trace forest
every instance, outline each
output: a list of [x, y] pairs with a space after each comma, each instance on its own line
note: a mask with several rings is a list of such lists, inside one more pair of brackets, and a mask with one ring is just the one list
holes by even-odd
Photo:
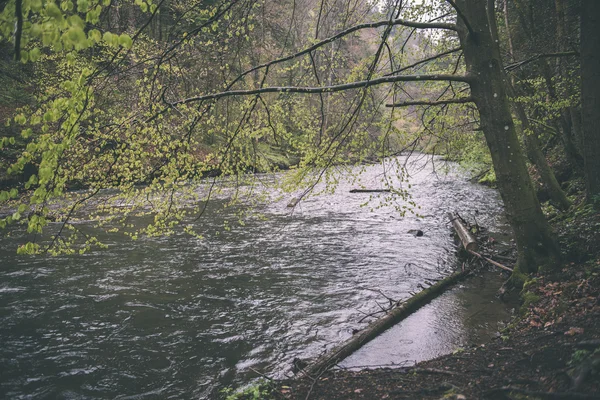
[[[233, 398], [454, 398], [469, 389], [470, 398], [596, 398], [599, 392], [598, 326], [592, 321], [599, 313], [600, 193], [600, 2], [593, 0], [0, 0], [0, 223], [6, 260], [11, 266], [55, 257], [65, 261], [110, 251], [111, 244], [173, 238], [199, 244], [220, 233], [206, 233], [214, 218], [223, 232], [244, 231], [247, 222], [270, 218], [260, 211], [265, 203], [284, 201], [291, 215], [322, 194], [334, 194], [349, 178], [358, 192], [379, 188], [362, 206], [374, 210], [391, 206], [398, 219], [424, 216], [406, 159], [421, 156], [439, 162], [440, 170], [457, 168], [473, 182], [498, 190], [511, 241], [510, 266], [501, 289], [520, 299], [519, 322], [513, 322], [514, 337], [506, 348], [526, 347], [549, 331], [573, 341], [574, 351], [561, 342], [547, 342], [547, 348], [570, 352], [551, 372], [568, 371], [569, 379], [548, 378], [543, 384], [534, 368], [519, 388], [509, 379], [490, 392], [489, 382], [466, 390], [466, 382], [453, 383], [451, 389], [427, 392], [427, 384], [441, 386], [444, 364], [427, 367], [437, 378], [412, 384], [421, 389], [390, 394], [390, 375], [340, 375], [329, 387], [324, 370], [301, 383], [268, 380]], [[379, 163], [384, 171], [368, 184], [360, 177]], [[354, 386], [371, 377], [377, 388]], [[0, 292], [3, 308], [12, 300]], [[196, 398], [179, 392], [179, 398]], [[466, 374], [463, 379], [482, 380]]]

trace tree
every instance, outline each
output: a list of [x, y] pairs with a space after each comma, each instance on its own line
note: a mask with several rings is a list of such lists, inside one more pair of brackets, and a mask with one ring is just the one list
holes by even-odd
[[[39, 172], [27, 184], [35, 190], [29, 204], [19, 208], [19, 213], [2, 221], [7, 223], [28, 211], [30, 231], [39, 232], [46, 222], [48, 198], [62, 194], [70, 179], [88, 184], [89, 193], [73, 202], [63, 221], [64, 228], [73, 212], [103, 188], [115, 186], [136, 200], [151, 204], [156, 212], [153, 224], [129, 235], [158, 234], [189, 218], [189, 212], [174, 206], [176, 200], [193, 198], [193, 190], [182, 196], [173, 196], [187, 181], [215, 171], [240, 177], [266, 162], [259, 147], [286, 145], [298, 155], [298, 170], [293, 176], [295, 186], [307, 185], [309, 191], [316, 183], [327, 179], [332, 164], [361, 160], [385, 142], [389, 129], [381, 135], [368, 135], [368, 131], [382, 122], [381, 105], [404, 89], [400, 84], [444, 83], [448, 86], [436, 100], [408, 100], [392, 104], [391, 116], [397, 107], [425, 105], [431, 107], [475, 102], [519, 252], [516, 282], [522, 279], [521, 273], [535, 272], [539, 266], [555, 266], [559, 257], [558, 246], [541, 211], [530, 180], [511, 115], [498, 44], [492, 38], [485, 3], [474, 0], [447, 1], [409, 9], [400, 1], [392, 2], [385, 16], [369, 7], [368, 1], [316, 2], [317, 14], [305, 13], [301, 22], [311, 21], [332, 34], [322, 39], [318, 33], [300, 47], [290, 46], [294, 25], [285, 30], [280, 54], [271, 48], [281, 44], [281, 36], [258, 50], [247, 43], [264, 43], [266, 23], [258, 18], [277, 4], [271, 1], [245, 0], [193, 6], [188, 11], [197, 12], [190, 18], [177, 18], [164, 44], [144, 37], [143, 31], [161, 7], [147, 2], [141, 12], [149, 14], [141, 27], [118, 35], [106, 31], [101, 37], [77, 25], [73, 38], [83, 33], [86, 37], [72, 43], [53, 36], [47, 45], [67, 47], [76, 61], [66, 67], [78, 72], [77, 78], [62, 83], [39, 109], [30, 114], [34, 123], [28, 123], [25, 114], [18, 114], [14, 122], [33, 126], [23, 130], [30, 136], [33, 128], [41, 132], [11, 169], [20, 171], [27, 162], [37, 163]], [[442, 40], [462, 46], [466, 66], [447, 64], [443, 72], [410, 73], [406, 72], [459, 51], [452, 48], [408, 65], [396, 65], [406, 60], [405, 45], [416, 30], [427, 30], [431, 42]], [[375, 41], [366, 47], [371, 53], [361, 60], [348, 56], [354, 37], [370, 30]], [[81, 51], [105, 45], [100, 61], [92, 61]], [[113, 79], [138, 93], [133, 95], [115, 87], [113, 92], [105, 90]], [[55, 10], [38, 14], [41, 19], [64, 20], [65, 16]], [[296, 6], [310, 7], [313, 2], [293, 2], [292, 23], [302, 24], [295, 17]], [[341, 25], [336, 27], [326, 13], [341, 11]], [[399, 49], [390, 44], [394, 37], [406, 37]], [[115, 93], [128, 97], [124, 104], [115, 105]], [[68, 248], [69, 240], [60, 240], [62, 229], [51, 244], [63, 243]], [[403, 36], [392, 33], [401, 26], [412, 33]], [[318, 103], [297, 95], [319, 94]], [[169, 195], [149, 200], [158, 189]], [[422, 16], [437, 12], [438, 16], [424, 22]], [[454, 24], [448, 10], [454, 10], [458, 20]], [[470, 88], [471, 96], [455, 96]], [[202, 214], [206, 206], [201, 206], [192, 212]], [[86, 239], [86, 246], [96, 243], [93, 237]], [[3, 191], [4, 200], [16, 193]], [[12, 32], [4, 25], [5, 39]], [[76, 20], [66, 5], [65, 13]], [[38, 251], [32, 245], [24, 251]], [[63, 26], [68, 37], [69, 23]], [[403, 12], [411, 18], [401, 18]]]
[[560, 254], [558, 244], [542, 212], [526, 168], [525, 161], [512, 118], [499, 47], [492, 37], [487, 18], [485, 2], [474, 0], [460, 0], [456, 2], [459, 20], [459, 36], [463, 47], [468, 74], [473, 78], [470, 83], [471, 93], [479, 111], [482, 126], [491, 154], [500, 192], [506, 207], [507, 215], [514, 232], [518, 250], [518, 261], [515, 270], [517, 274], [535, 272], [541, 266], [556, 266], [560, 258]]
[[600, 21], [600, 2], [592, 0], [583, 0], [581, 11], [581, 76], [582, 84], [581, 99], [582, 107], [584, 164], [587, 200], [594, 203], [600, 195], [600, 76], [600, 36], [597, 31]]

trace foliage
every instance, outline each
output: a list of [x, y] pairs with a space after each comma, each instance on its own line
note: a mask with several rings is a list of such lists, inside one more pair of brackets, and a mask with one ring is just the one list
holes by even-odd
[[[415, 30], [412, 26], [388, 25], [398, 16], [423, 23], [435, 14], [435, 22], [454, 23], [453, 8], [445, 2], [436, 1], [386, 3], [385, 7], [376, 2], [335, 0], [330, 2], [257, 0], [189, 2], [185, 0], [108, 2], [27, 0], [9, 0], [0, 14], [0, 42], [15, 49], [22, 63], [33, 67], [29, 74], [37, 89], [33, 100], [16, 107], [8, 123], [11, 133], [0, 139], [0, 149], [11, 156], [4, 159], [4, 171], [15, 183], [0, 193], [0, 206], [9, 211], [0, 220], [1, 227], [22, 224], [32, 236], [20, 249], [20, 253], [85, 251], [101, 244], [96, 236], [80, 231], [71, 219], [84, 212], [100, 229], [119, 231], [135, 240], [143, 235], [171, 234], [179, 226], [193, 235], [188, 223], [204, 214], [208, 200], [224, 191], [223, 183], [232, 177], [241, 189], [233, 194], [230, 205], [260, 201], [256, 188], [266, 184], [251, 175], [256, 172], [268, 173], [291, 168], [277, 189], [309, 195], [332, 190], [340, 180], [332, 165], [358, 166], [341, 170], [360, 172], [360, 164], [416, 150], [448, 155], [487, 180], [496, 179], [476, 107], [462, 103], [429, 107], [385, 108], [386, 103], [422, 99], [452, 100], [468, 91], [467, 83], [438, 81], [401, 82], [300, 96], [285, 90], [256, 93], [266, 87], [322, 88], [395, 75], [401, 70], [409, 74], [465, 74], [466, 68], [455, 29]], [[554, 124], [565, 108], [576, 106], [578, 69], [551, 79], [557, 95], [548, 102], [548, 81], [528, 69], [519, 82], [524, 94], [516, 99], [538, 118], [540, 126]], [[403, 200], [398, 213], [415, 212], [405, 190], [384, 179], [381, 183], [393, 193], [386, 201]], [[131, 226], [130, 217], [146, 216], [147, 226]], [[355, 27], [378, 21], [377, 29]], [[57, 230], [49, 226], [51, 219], [62, 223]], [[393, 169], [404, 183], [402, 166]], [[213, 94], [222, 97], [199, 100], [199, 96]]]
[[224, 395], [226, 400], [265, 400], [278, 398], [277, 395], [277, 388], [272, 381], [261, 380], [256, 383], [249, 386], [241, 390], [237, 391], [231, 388], [222, 389], [220, 394]]
[[[368, 52], [350, 38], [316, 51], [311, 58], [294, 59], [237, 80], [231, 80], [267, 55], [270, 47], [282, 46], [282, 52], [291, 52], [312, 42], [301, 36], [280, 42], [276, 14], [286, 8], [277, 2], [248, 0], [235, 5], [203, 3], [188, 10], [186, 2], [174, 2], [168, 7], [140, 1], [119, 6], [137, 18], [124, 25], [117, 19], [116, 27], [110, 22], [115, 12], [109, 3], [64, 2], [60, 4], [24, 2], [21, 61], [41, 66], [32, 74], [40, 89], [33, 104], [20, 108], [8, 122], [19, 138], [5, 136], [0, 144], [4, 151], [14, 146], [15, 159], [5, 168], [9, 176], [21, 176], [28, 170], [23, 192], [13, 189], [0, 192], [0, 201], [14, 210], [0, 220], [1, 227], [23, 223], [36, 242], [22, 244], [19, 253], [47, 251], [53, 254], [88, 250], [93, 246], [102, 246], [96, 236], [81, 232], [71, 220], [84, 209], [102, 230], [119, 231], [133, 239], [146, 235], [170, 234], [182, 221], [189, 234], [194, 234], [185, 222], [204, 214], [206, 201], [220, 193], [222, 180], [231, 175], [245, 188], [236, 192], [230, 203], [259, 201], [251, 172], [271, 172], [294, 166], [281, 188], [292, 191], [300, 187], [314, 188], [323, 181], [328, 191], [339, 181], [329, 166], [350, 163], [359, 164], [386, 154], [389, 137], [380, 133], [391, 126], [383, 119], [381, 94], [375, 89], [325, 94], [319, 98], [271, 94], [173, 106], [168, 102], [194, 92], [273, 85], [291, 79], [298, 85], [338, 84], [362, 78], [376, 61], [364, 55]], [[321, 30], [332, 33], [358, 21], [366, 10], [370, 19], [382, 17], [365, 7], [346, 11], [346, 19], [341, 25], [333, 15], [321, 21]], [[11, 39], [15, 16], [14, 0], [2, 11], [2, 39]], [[178, 18], [159, 17], [169, 25], [146, 33], [144, 23], [153, 19], [159, 11]], [[127, 218], [152, 214], [152, 220], [147, 226], [132, 227]], [[209, 190], [199, 195], [196, 186], [188, 183], [212, 176]], [[50, 220], [62, 221], [57, 235], [45, 236]], [[92, 201], [107, 189], [119, 190], [100, 202]], [[406, 192], [395, 188], [394, 193], [404, 198]], [[176, 49], [176, 62], [171, 62], [170, 53]], [[68, 193], [73, 188], [83, 188], [84, 192]], [[266, 13], [273, 18], [265, 20], [258, 17]], [[402, 212], [413, 206], [409, 203], [398, 211]], [[254, 46], [263, 39], [263, 47]]]

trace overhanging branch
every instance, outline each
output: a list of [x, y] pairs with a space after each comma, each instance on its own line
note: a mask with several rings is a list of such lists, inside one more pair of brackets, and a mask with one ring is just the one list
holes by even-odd
[[298, 93], [307, 94], [328, 93], [369, 87], [387, 83], [401, 82], [438, 81], [451, 81], [469, 83], [472, 79], [467, 75], [456, 75], [433, 74], [429, 75], [406, 75], [382, 77], [365, 81], [361, 81], [344, 84], [320, 87], [297, 87], [293, 86], [287, 87], [270, 87], [246, 90], [234, 90], [221, 92], [193, 97], [168, 104], [174, 106], [208, 100], [214, 100], [225, 97], [236, 96], [248, 96], [266, 93]]
[[442, 57], [462, 50], [462, 48], [458, 47], [435, 55], [418, 61], [414, 63], [407, 66], [401, 68], [386, 75], [387, 76], [395, 75], [406, 70], [411, 69], [422, 64], [429, 62]]
[[422, 105], [431, 106], [443, 105], [454, 104], [461, 104], [473, 102], [475, 101], [472, 97], [465, 97], [463, 98], [458, 98], [445, 100], [433, 101], [421, 100], [423, 101], [409, 101], [398, 103], [390, 104], [386, 104], [386, 107], [401, 107]]
[[309, 53], [325, 45], [350, 34], [359, 30], [376, 28], [384, 26], [393, 26], [398, 25], [416, 28], [419, 29], [443, 29], [456, 31], [457, 29], [456, 24], [431, 22], [419, 22], [409, 21], [402, 19], [396, 19], [356, 25], [342, 31], [337, 34], [322, 40], [307, 48], [296, 53], [289, 55], [258, 65], [247, 70], [240, 74], [230, 85], [230, 86], [234, 84], [245, 76], [257, 70], [300, 57]]
[[546, 58], [553, 58], [562, 57], [577, 56], [580, 54], [575, 51], [570, 51], [568, 52], [547, 53], [541, 54], [537, 54], [527, 59], [521, 61], [515, 62], [506, 66], [505, 65], [505, 70], [510, 71], [522, 67], [522, 66], [535, 61], [539, 59]]

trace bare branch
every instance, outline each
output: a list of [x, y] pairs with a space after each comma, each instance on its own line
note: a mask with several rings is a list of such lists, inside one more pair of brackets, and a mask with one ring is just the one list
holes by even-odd
[[458, 47], [459, 48], [454, 48], [445, 52], [440, 53], [430, 57], [423, 59], [412, 64], [401, 68], [397, 70], [385, 75], [386, 76], [395, 75], [406, 70], [411, 69], [422, 64], [429, 62], [442, 57], [462, 50], [462, 48]]
[[445, 100], [433, 101], [429, 101], [425, 100], [421, 101], [408, 101], [400, 103], [390, 104], [386, 104], [386, 107], [401, 107], [421, 105], [434, 106], [440, 105], [457, 104], [463, 104], [472, 102], [475, 100], [471, 97], [465, 97], [463, 98], [458, 98]]
[[435, 74], [425, 75], [404, 75], [383, 77], [369, 80], [329, 86], [319, 87], [298, 87], [294, 86], [284, 87], [270, 87], [247, 90], [234, 90], [221, 92], [193, 97], [168, 104], [172, 106], [200, 101], [210, 100], [233, 96], [248, 96], [265, 93], [294, 93], [311, 94], [335, 92], [368, 87], [387, 83], [402, 82], [451, 81], [469, 83], [472, 79], [467, 75], [457, 75]]
[[409, 21], [401, 19], [396, 19], [392, 20], [388, 20], [371, 23], [359, 24], [342, 31], [337, 34], [322, 40], [307, 48], [299, 52], [270, 61], [251, 68], [239, 75], [230, 85], [232, 85], [248, 74], [260, 69], [276, 64], [294, 59], [309, 53], [325, 45], [350, 34], [359, 30], [376, 28], [384, 26], [394, 26], [399, 25], [422, 29], [444, 29], [457, 31], [456, 25], [448, 23], [422, 22]]
[[537, 54], [527, 59], [521, 61], [515, 62], [506, 66], [505, 65], [505, 70], [510, 71], [514, 70], [539, 59], [546, 58], [553, 58], [564, 57], [577, 56], [580, 54], [575, 51], [567, 51], [569, 52], [545, 53], [541, 54]]

